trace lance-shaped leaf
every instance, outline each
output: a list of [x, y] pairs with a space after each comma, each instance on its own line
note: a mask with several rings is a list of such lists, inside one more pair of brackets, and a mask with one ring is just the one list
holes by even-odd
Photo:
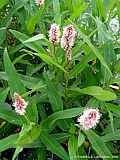
[[1, 91], [0, 92], [0, 103], [4, 103], [7, 97], [9, 90], [9, 88], [7, 88]]
[[78, 116], [84, 109], [85, 108], [80, 107], [82, 108], [77, 108], [67, 109], [62, 111], [56, 112], [51, 115], [47, 118], [41, 122], [41, 129], [42, 127], [44, 131], [45, 130], [48, 132], [51, 130], [57, 120], [66, 119]]
[[11, 135], [5, 138], [0, 140], [0, 152], [7, 150], [7, 149], [15, 147], [15, 143], [18, 137], [18, 134], [14, 134], [12, 135]]
[[104, 101], [108, 101], [115, 100], [117, 98], [116, 94], [110, 91], [102, 89], [101, 87], [95, 86], [91, 86], [81, 89], [77, 87], [78, 88], [70, 89], [71, 90], [77, 92], [81, 94], [85, 94], [93, 96], [98, 99]]
[[92, 147], [100, 157], [104, 160], [112, 160], [112, 154], [111, 153], [102, 139], [102, 138], [93, 131], [91, 130], [87, 131], [84, 131], [87, 136], [87, 137], [89, 140], [92, 146]]
[[28, 36], [24, 34], [14, 30], [10, 30], [11, 33], [19, 40], [27, 47], [37, 52], [35, 55], [38, 56], [44, 61], [48, 64], [50, 65], [54, 65], [60, 69], [65, 72], [65, 69], [60, 65], [51, 57], [47, 54], [39, 42], [35, 41], [33, 42], [29, 42], [31, 41]]
[[48, 150], [49, 150], [53, 153], [55, 154], [62, 159], [67, 160], [69, 160], [68, 156], [66, 152], [62, 146], [60, 144], [53, 136], [46, 133], [47, 132], [42, 132], [40, 137], [42, 141], [45, 145], [46, 147], [47, 145]]
[[22, 116], [17, 115], [15, 112], [16, 111], [14, 111], [10, 108], [12, 107], [6, 104], [0, 104], [0, 118], [5, 120], [9, 122], [10, 123], [22, 126], [25, 122], [26, 124], [26, 121], [24, 117]]
[[120, 129], [117, 130], [113, 132], [115, 133], [109, 133], [103, 136], [102, 137], [102, 138], [104, 142], [115, 141], [120, 140]]
[[68, 148], [70, 159], [70, 160], [74, 160], [77, 159], [78, 143], [77, 138], [77, 137], [73, 135], [71, 135], [68, 142]]
[[5, 49], [3, 59], [4, 59], [4, 63], [5, 71], [8, 77], [8, 82], [10, 89], [10, 90], [12, 94], [12, 95], [16, 92], [20, 94], [22, 94], [26, 92], [26, 90], [23, 84], [22, 83], [20, 78], [17, 72], [16, 71], [16, 70], [11, 61], [8, 54], [7, 49]]

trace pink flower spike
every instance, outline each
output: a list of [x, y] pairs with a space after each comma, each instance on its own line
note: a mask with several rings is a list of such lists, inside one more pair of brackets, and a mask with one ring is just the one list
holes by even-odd
[[54, 44], [59, 43], [60, 33], [59, 25], [58, 25], [54, 23], [55, 24], [52, 24], [50, 29], [49, 32], [49, 40]]
[[27, 112], [25, 110], [28, 104], [28, 102], [24, 102], [26, 101], [17, 93], [14, 93], [14, 97], [15, 101], [13, 104], [13, 105], [15, 108], [16, 113], [18, 113], [19, 115], [23, 115]]
[[74, 25], [68, 25], [70, 26], [66, 26], [63, 31], [63, 35], [61, 39], [61, 46], [66, 52], [66, 56], [68, 60], [71, 60], [72, 53], [71, 50], [74, 44], [76, 33], [76, 31], [74, 27], [72, 26]]
[[95, 127], [99, 122], [101, 115], [98, 109], [94, 109], [90, 108], [91, 109], [86, 109], [83, 113], [77, 120], [84, 130], [87, 130]]
[[65, 50], [69, 49], [67, 48], [72, 48], [74, 44], [75, 37], [76, 33], [75, 28], [74, 29], [73, 25], [68, 25], [70, 26], [67, 26], [64, 28], [63, 35], [61, 39], [61, 47]]
[[45, 0], [35, 0], [36, 5], [39, 6], [43, 5]]

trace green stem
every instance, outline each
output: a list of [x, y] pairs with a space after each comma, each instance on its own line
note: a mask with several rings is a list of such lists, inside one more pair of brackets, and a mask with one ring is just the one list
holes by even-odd
[[66, 72], [64, 76], [65, 80], [65, 98], [67, 98], [67, 94], [68, 82], [67, 74]]
[[55, 44], [53, 44], [53, 56], [55, 59], [56, 61], [56, 53], [55, 48]]
[[65, 70], [68, 71], [64, 73], [65, 87], [64, 91], [65, 97], [65, 104], [67, 104], [67, 96], [68, 82], [68, 75], [69, 67], [69, 63], [67, 58], [66, 56], [65, 63]]
[[53, 43], [53, 51], [55, 57], [55, 45]]
[[25, 121], [26, 119], [27, 124], [30, 124], [30, 121], [26, 115], [24, 115]]

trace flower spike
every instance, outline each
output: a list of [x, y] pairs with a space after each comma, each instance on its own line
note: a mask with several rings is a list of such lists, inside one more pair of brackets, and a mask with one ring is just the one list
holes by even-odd
[[39, 6], [43, 5], [45, 0], [35, 0], [36, 5]]
[[93, 109], [92, 108], [84, 110], [83, 114], [77, 119], [77, 120], [84, 130], [86, 130], [96, 127], [96, 126], [99, 122], [101, 115], [98, 109]]
[[67, 61], [70, 61], [72, 57], [72, 48], [74, 44], [76, 34], [75, 27], [74, 29], [73, 25], [68, 25], [70, 26], [66, 26], [63, 31], [63, 35], [61, 39], [61, 47], [65, 50], [67, 59], [69, 60]]
[[13, 104], [13, 105], [15, 108], [16, 113], [18, 113], [20, 115], [24, 115], [26, 111], [27, 110], [25, 110], [28, 104], [29, 103], [25, 101], [18, 93], [14, 93], [14, 97], [15, 101]]
[[54, 23], [55, 24], [52, 24], [50, 29], [49, 32], [49, 40], [54, 44], [60, 43], [59, 42], [60, 32], [59, 25], [58, 25]]

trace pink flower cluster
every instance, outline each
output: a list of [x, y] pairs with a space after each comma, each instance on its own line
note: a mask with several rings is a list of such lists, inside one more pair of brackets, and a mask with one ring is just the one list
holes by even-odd
[[13, 104], [13, 105], [15, 108], [16, 113], [18, 113], [20, 115], [24, 115], [26, 111], [27, 110], [25, 110], [28, 104], [29, 103], [25, 101], [18, 93], [14, 93], [14, 97], [15, 101]]
[[[76, 31], [74, 27], [72, 26], [74, 25], [69, 25], [65, 27], [63, 31], [63, 34], [61, 40], [61, 47], [65, 50], [66, 54], [66, 57], [68, 61], [70, 61], [72, 57], [72, 48], [74, 44], [76, 33]], [[60, 32], [59, 25], [58, 25], [54, 23], [53, 25], [52, 23], [49, 33], [49, 40], [55, 45], [57, 43], [59, 43]]]
[[66, 26], [63, 31], [63, 35], [61, 39], [61, 47], [65, 50], [66, 54], [68, 60], [71, 60], [72, 52], [71, 50], [74, 44], [76, 33], [76, 31], [74, 27], [72, 26], [74, 25], [68, 25], [70, 26]]
[[63, 35], [61, 39], [61, 47], [65, 49], [63, 50], [67, 50], [72, 48], [74, 44], [75, 37], [76, 33], [75, 29], [72, 25], [68, 25], [70, 26], [67, 26], [64, 28]]
[[49, 40], [54, 44], [59, 43], [60, 37], [60, 32], [59, 25], [58, 25], [54, 23], [55, 24], [52, 24], [50, 29], [49, 32]]
[[94, 109], [90, 108], [91, 109], [86, 109], [83, 113], [77, 120], [84, 130], [86, 130], [96, 127], [96, 126], [99, 122], [101, 115], [98, 109]]
[[39, 6], [43, 5], [45, 0], [35, 0], [36, 4]]

